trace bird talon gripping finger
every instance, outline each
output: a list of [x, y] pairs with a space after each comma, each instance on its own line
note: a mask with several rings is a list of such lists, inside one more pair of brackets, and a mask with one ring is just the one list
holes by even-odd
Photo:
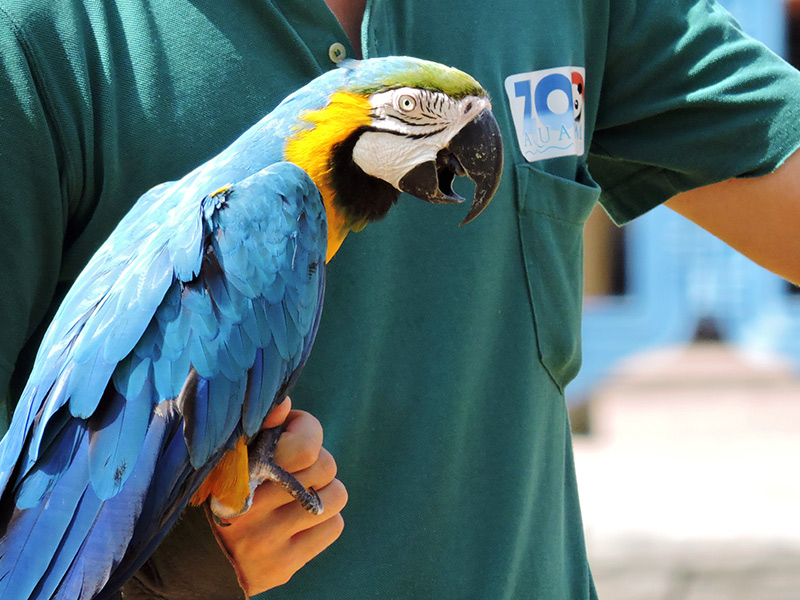
[[385, 216], [403, 191], [434, 204], [463, 202], [451, 183], [462, 174], [475, 182], [473, 202], [462, 224], [473, 219], [485, 208], [499, 184], [503, 161], [502, 142], [487, 93], [470, 75], [441, 65], [402, 56], [346, 62], [295, 92], [226, 149], [179, 180], [161, 184], [144, 193], [79, 275], [50, 324], [0, 451], [0, 598], [80, 600], [111, 597], [150, 555], [187, 505], [209, 502], [218, 521], [247, 510], [259, 481], [275, 481], [315, 514], [323, 509], [318, 495], [271, 461], [278, 432], [258, 433], [268, 412], [290, 390], [307, 358], [318, 327], [324, 290], [325, 266], [349, 233]]
[[250, 484], [254, 491], [257, 486], [266, 481], [274, 483], [286, 491], [300, 503], [303, 508], [314, 515], [320, 515], [323, 511], [323, 504], [317, 492], [312, 488], [307, 489], [299, 482], [295, 476], [274, 463], [274, 455], [278, 440], [283, 430], [283, 426], [261, 430], [248, 446], [248, 454], [250, 465]]
[[300, 503], [303, 508], [312, 514], [317, 515], [323, 513], [323, 503], [316, 491], [311, 488], [307, 489], [299, 482], [295, 476], [279, 466], [274, 461], [274, 455], [278, 440], [283, 431], [283, 425], [272, 428], [264, 429], [258, 432], [253, 440], [247, 446], [249, 485], [250, 492], [241, 509], [232, 509], [213, 496], [208, 499], [212, 517], [217, 524], [223, 526], [228, 526], [227, 521], [248, 511], [252, 505], [253, 497], [258, 486], [265, 482], [272, 482], [288, 493]]

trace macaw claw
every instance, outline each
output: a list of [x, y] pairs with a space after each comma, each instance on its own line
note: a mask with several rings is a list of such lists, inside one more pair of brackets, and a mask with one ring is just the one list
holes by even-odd
[[316, 515], [321, 514], [323, 510], [323, 504], [316, 491], [311, 488], [307, 489], [299, 482], [295, 476], [274, 463], [274, 452], [279, 438], [283, 430], [283, 426], [265, 429], [258, 433], [248, 447], [248, 457], [250, 468], [250, 485], [253, 490], [263, 482], [268, 481], [275, 483], [297, 500], [305, 510]]
[[235, 513], [228, 507], [218, 502], [212, 497], [210, 501], [210, 510], [212, 518], [217, 525], [224, 527], [231, 525], [227, 521], [248, 511], [252, 505], [253, 497], [258, 486], [265, 482], [275, 483], [299, 502], [303, 508], [312, 514], [317, 515], [323, 512], [324, 506], [317, 492], [312, 488], [306, 489], [295, 476], [274, 463], [274, 453], [279, 438], [284, 428], [280, 426], [274, 428], [264, 429], [256, 435], [248, 446], [249, 476], [250, 494], [241, 510]]

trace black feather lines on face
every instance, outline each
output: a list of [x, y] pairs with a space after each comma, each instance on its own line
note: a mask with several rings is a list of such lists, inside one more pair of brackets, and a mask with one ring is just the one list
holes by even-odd
[[382, 219], [397, 201], [400, 192], [390, 184], [366, 173], [353, 160], [353, 150], [360, 136], [366, 131], [370, 131], [371, 127], [360, 127], [342, 142], [335, 146], [332, 153], [330, 182], [335, 193], [335, 204], [343, 210], [348, 225], [358, 229], [367, 223]]

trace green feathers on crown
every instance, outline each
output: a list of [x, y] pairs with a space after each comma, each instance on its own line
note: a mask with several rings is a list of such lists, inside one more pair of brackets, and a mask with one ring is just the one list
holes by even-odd
[[[362, 67], [372, 62], [346, 61], [341, 65], [345, 68], [352, 68], [357, 75], [352, 90], [365, 95], [402, 87], [411, 87], [442, 92], [455, 99], [460, 99], [469, 95], [482, 96], [488, 95], [482, 86], [471, 76], [457, 69], [424, 60], [407, 57], [393, 57], [379, 61], [385, 72], [374, 72], [366, 73]], [[363, 86], [358, 84], [362, 74], [364, 78]], [[367, 71], [371, 70], [368, 66]]]

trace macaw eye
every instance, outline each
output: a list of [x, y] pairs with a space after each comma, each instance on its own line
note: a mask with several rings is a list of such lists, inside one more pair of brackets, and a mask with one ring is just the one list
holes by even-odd
[[416, 100], [413, 96], [407, 95], [402, 95], [398, 100], [398, 105], [399, 109], [405, 112], [411, 112], [416, 108], [417, 104]]

